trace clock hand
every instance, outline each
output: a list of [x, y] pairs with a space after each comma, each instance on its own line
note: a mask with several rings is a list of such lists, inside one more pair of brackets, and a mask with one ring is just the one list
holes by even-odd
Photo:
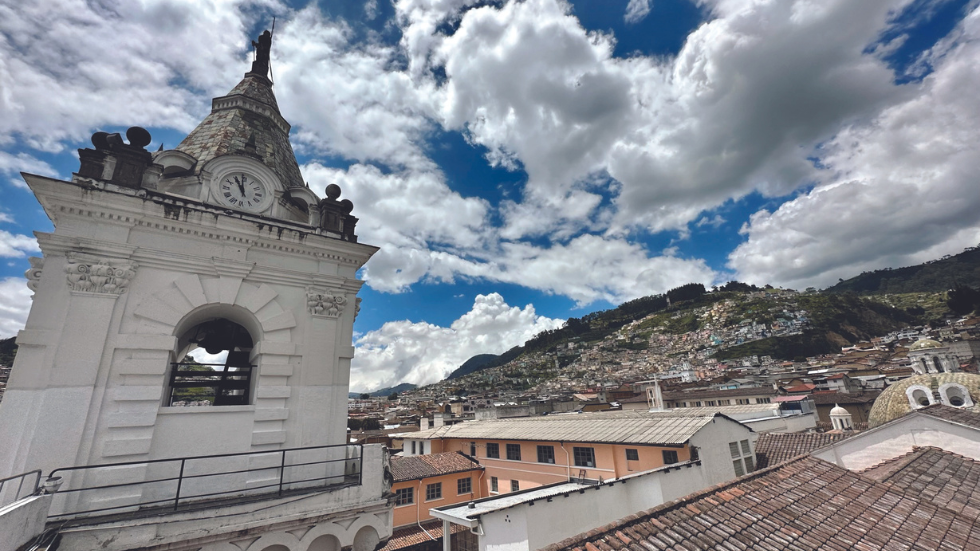
[[236, 177], [235, 180], [242, 196], [245, 197], [245, 195], [244, 184], [240, 181], [238, 177]]

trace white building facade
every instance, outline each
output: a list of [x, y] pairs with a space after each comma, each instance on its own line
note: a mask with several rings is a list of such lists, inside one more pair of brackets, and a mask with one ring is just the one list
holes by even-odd
[[[250, 73], [226, 96], [214, 99], [211, 113], [176, 149], [147, 152], [150, 134], [135, 126], [126, 135], [95, 133], [92, 148], [79, 150], [81, 166], [70, 182], [26, 174], [24, 178], [55, 225], [54, 232], [36, 234], [44, 258], [34, 259], [27, 277], [35, 295], [0, 412], [0, 478], [34, 469], [64, 477], [50, 515], [129, 511], [172, 501], [179, 478], [185, 502], [333, 489], [341, 493], [307, 500], [311, 507], [272, 504], [298, 524], [322, 526], [344, 519], [336, 527], [320, 530], [334, 538], [316, 547], [295, 534], [281, 537], [289, 551], [355, 545], [372, 547], [392, 533], [384, 461], [380, 448], [346, 446], [347, 397], [352, 346], [352, 325], [359, 305], [357, 271], [377, 249], [357, 242], [351, 202], [338, 200], [340, 189], [331, 185], [321, 200], [305, 185], [288, 140], [289, 126], [279, 113], [268, 75], [269, 33], [258, 41], [258, 55]], [[247, 551], [283, 548], [253, 543], [277, 531], [274, 515], [229, 508], [225, 522], [181, 512], [207, 539], [187, 544], [194, 549], [230, 549], [222, 533], [255, 535], [232, 548]], [[101, 540], [65, 538], [61, 548], [141, 549], [161, 545], [183, 550], [179, 533], [165, 536], [144, 527], [139, 531]], [[213, 365], [188, 360], [188, 352], [205, 348]]]

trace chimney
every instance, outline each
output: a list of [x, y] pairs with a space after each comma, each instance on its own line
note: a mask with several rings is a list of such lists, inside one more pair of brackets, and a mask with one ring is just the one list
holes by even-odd
[[419, 422], [420, 424], [420, 430], [424, 431], [429, 429], [429, 419], [426, 417], [422, 417]]

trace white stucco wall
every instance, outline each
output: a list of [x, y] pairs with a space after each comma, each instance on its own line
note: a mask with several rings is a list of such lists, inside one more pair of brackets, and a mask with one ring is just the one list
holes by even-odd
[[702, 466], [693, 464], [672, 469], [638, 474], [616, 481], [583, 488], [582, 492], [575, 491], [566, 496], [560, 495], [552, 498], [550, 502], [546, 499], [535, 500], [534, 504], [523, 504], [507, 509], [483, 515], [479, 518], [485, 535], [480, 538], [480, 551], [531, 551], [615, 521], [631, 514], [652, 508], [704, 488], [708, 486]]
[[749, 440], [752, 454], [754, 458], [756, 434], [742, 424], [720, 417], [715, 418], [690, 439], [691, 445], [698, 447], [701, 460], [704, 468], [707, 485], [718, 484], [733, 479], [736, 475], [729, 450], [728, 443]]
[[38, 496], [30, 496], [0, 508], [0, 551], [15, 551], [29, 541], [43, 532], [52, 496], [47, 494]]
[[853, 471], [863, 470], [912, 451], [913, 447], [934, 446], [976, 460], [980, 460], [980, 430], [951, 423], [925, 415], [914, 414], [854, 436], [817, 451], [812, 455]]

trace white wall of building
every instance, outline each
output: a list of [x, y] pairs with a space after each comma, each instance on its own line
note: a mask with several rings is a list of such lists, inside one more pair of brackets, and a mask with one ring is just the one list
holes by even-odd
[[583, 532], [609, 523], [634, 513], [651, 508], [709, 486], [702, 465], [691, 464], [678, 467], [633, 475], [617, 481], [594, 486], [584, 486], [582, 491], [553, 497], [550, 502], [545, 499], [482, 515], [480, 521], [484, 535], [480, 540], [480, 551], [527, 551], [537, 549]]
[[690, 444], [698, 448], [705, 474], [707, 485], [718, 484], [735, 478], [736, 474], [733, 464], [733, 459], [729, 451], [728, 443], [748, 440], [754, 464], [755, 441], [758, 435], [745, 426], [722, 417], [715, 417], [712, 422], [706, 425], [690, 439]]
[[860, 471], [913, 451], [913, 447], [934, 446], [976, 460], [980, 461], [980, 430], [948, 422], [925, 415], [913, 414], [841, 441], [813, 453], [814, 456], [853, 471]]

